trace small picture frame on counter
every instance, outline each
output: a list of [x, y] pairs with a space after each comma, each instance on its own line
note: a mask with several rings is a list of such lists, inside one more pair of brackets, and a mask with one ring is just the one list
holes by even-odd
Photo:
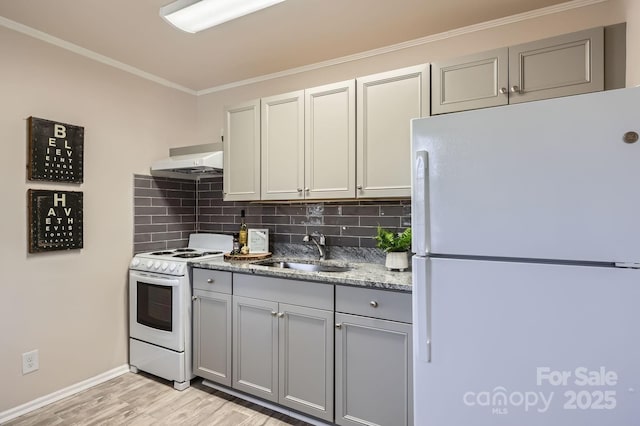
[[254, 228], [248, 230], [248, 242], [249, 252], [253, 254], [264, 253], [269, 252], [269, 230], [265, 228], [266, 229], [260, 229]]

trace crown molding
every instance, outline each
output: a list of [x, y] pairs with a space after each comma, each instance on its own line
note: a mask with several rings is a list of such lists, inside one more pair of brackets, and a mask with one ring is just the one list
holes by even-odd
[[197, 95], [205, 95], [243, 86], [311, 71], [355, 61], [402, 50], [485, 30], [566, 11], [605, 2], [610, 0], [573, 0], [568, 2], [514, 15], [456, 29], [376, 49], [295, 68], [217, 86], [197, 91]]
[[524, 21], [609, 1], [610, 0], [572, 0], [567, 2], [527, 12], [464, 27], [368, 51], [303, 66], [216, 86], [201, 90], [194, 90], [150, 73], [43, 32], [0, 16], [0, 25], [91, 59], [113, 67], [164, 86], [178, 90], [188, 94], [199, 96], [266, 81], [342, 64], [402, 50], [485, 30]]
[[193, 95], [197, 95], [196, 91], [142, 70], [98, 53], [75, 44], [53, 36], [49, 34], [0, 16], [0, 26], [2, 26], [64, 49], [85, 57], [121, 70], [164, 86], [171, 88]]

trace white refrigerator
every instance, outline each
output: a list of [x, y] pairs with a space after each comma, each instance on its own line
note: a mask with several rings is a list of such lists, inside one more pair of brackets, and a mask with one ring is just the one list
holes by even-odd
[[414, 421], [416, 426], [604, 426], [640, 425], [640, 192], [640, 121], [640, 88], [631, 88], [412, 120], [413, 168], [412, 203], [413, 252]]

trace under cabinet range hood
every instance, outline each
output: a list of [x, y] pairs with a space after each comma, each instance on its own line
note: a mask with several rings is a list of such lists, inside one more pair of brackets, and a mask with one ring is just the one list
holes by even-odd
[[169, 157], [157, 161], [153, 163], [150, 170], [152, 175], [157, 176], [170, 177], [195, 180], [201, 177], [207, 177], [221, 175], [223, 167], [223, 152], [221, 143], [206, 144], [176, 148], [171, 148], [169, 152]]

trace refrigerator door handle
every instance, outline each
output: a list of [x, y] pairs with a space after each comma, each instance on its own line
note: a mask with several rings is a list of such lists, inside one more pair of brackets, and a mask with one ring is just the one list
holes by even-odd
[[412, 250], [416, 255], [421, 256], [426, 255], [428, 251], [427, 242], [430, 238], [427, 217], [429, 210], [428, 181], [428, 152], [425, 150], [416, 150], [413, 167], [412, 209]]
[[413, 340], [415, 359], [416, 361], [431, 362], [432, 358], [431, 301], [431, 279], [429, 271], [430, 269], [430, 262], [428, 258], [414, 256], [412, 261], [413, 277], [412, 299], [413, 301]]

